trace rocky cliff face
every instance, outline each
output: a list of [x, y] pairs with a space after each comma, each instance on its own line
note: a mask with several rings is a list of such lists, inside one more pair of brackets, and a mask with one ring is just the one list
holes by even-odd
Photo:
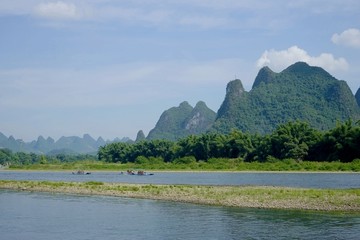
[[204, 102], [199, 101], [194, 108], [187, 102], [181, 103], [178, 107], [174, 107], [167, 110], [162, 114], [154, 129], [152, 129], [147, 137], [148, 140], [156, 139], [160, 139], [175, 140], [187, 136], [191, 134], [198, 134], [203, 133], [210, 128], [214, 121], [216, 116], [215, 112], [208, 108]]
[[199, 134], [203, 133], [209, 129], [214, 122], [216, 117], [216, 113], [207, 107], [205, 103], [203, 101], [199, 101], [193, 109], [190, 114], [185, 120], [183, 123], [183, 126], [186, 133], [186, 135], [193, 134]]
[[355, 96], [358, 106], [360, 107], [360, 88], [359, 88], [356, 93]]

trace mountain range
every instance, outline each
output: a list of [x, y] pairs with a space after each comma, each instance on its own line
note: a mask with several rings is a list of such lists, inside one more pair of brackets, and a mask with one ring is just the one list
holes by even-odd
[[186, 120], [191, 110], [186, 101], [176, 108], [172, 108], [164, 112], [157, 123], [154, 129], [150, 131], [147, 139], [159, 138], [172, 140], [192, 134], [198, 134], [210, 131], [228, 133], [233, 129], [239, 129], [245, 132], [264, 134], [269, 133], [275, 129], [279, 124], [296, 120], [306, 121], [313, 127], [320, 130], [325, 130], [335, 127], [337, 121], [343, 121], [349, 119], [360, 120], [360, 90], [358, 90], [355, 97], [345, 81], [337, 80], [322, 68], [310, 66], [303, 62], [297, 62], [279, 73], [275, 73], [268, 67], [263, 67], [256, 77], [252, 88], [248, 93], [243, 86], [241, 80], [237, 79], [229, 82], [226, 88], [226, 96], [215, 117], [211, 115], [203, 115], [202, 122], [206, 122], [206, 127], [193, 121], [192, 128], [193, 133], [186, 131]]
[[296, 120], [306, 121], [313, 127], [320, 130], [326, 130], [335, 127], [337, 121], [343, 121], [350, 118], [356, 120], [360, 119], [360, 108], [353, 94], [345, 81], [338, 80], [332, 76], [322, 68], [310, 66], [303, 62], [298, 62], [288, 67], [280, 73], [276, 73], [267, 67], [262, 68], [255, 79], [252, 89], [248, 92], [245, 91], [240, 80], [235, 80], [228, 83], [225, 99], [218, 111], [217, 116], [212, 129], [223, 133], [229, 132], [233, 127], [247, 132], [264, 134], [273, 131], [279, 124]]
[[13, 136], [7, 137], [0, 132], [0, 148], [6, 148], [11, 150], [15, 152], [31, 152], [39, 154], [55, 155], [60, 153], [71, 154], [93, 154], [97, 153], [98, 148], [108, 143], [115, 142], [125, 142], [132, 141], [128, 138], [121, 139], [117, 138], [112, 141], [105, 141], [101, 136], [96, 140], [92, 138], [89, 134], [84, 134], [83, 137], [74, 136], [66, 137], [63, 136], [56, 141], [53, 138], [49, 137], [46, 140], [43, 136], [39, 136], [38, 139], [27, 143], [20, 139], [15, 139]]
[[[337, 121], [352, 119], [356, 121], [360, 120], [360, 87], [354, 96], [345, 81], [336, 79], [323, 69], [319, 67], [310, 66], [303, 62], [297, 62], [279, 73], [274, 72], [267, 66], [259, 70], [251, 90], [246, 92], [240, 79], [231, 80], [227, 85], [225, 98], [217, 113], [207, 107], [204, 101], [199, 101], [194, 108], [188, 102], [184, 101], [177, 107], [173, 107], [163, 112], [155, 126], [146, 137], [142, 130], [137, 133], [136, 141], [160, 139], [175, 140], [194, 134], [202, 134], [210, 131], [222, 133], [228, 133], [233, 129], [238, 129], [245, 132], [264, 134], [272, 132], [279, 124], [290, 121], [299, 120], [308, 122], [311, 126], [320, 130], [325, 130], [335, 127]], [[50, 154], [63, 153], [96, 153], [98, 147], [111, 142], [134, 142], [128, 138], [118, 139], [111, 141], [105, 141], [100, 137], [96, 140], [86, 133], [83, 137], [61, 137], [57, 142], [50, 137], [46, 139], [41, 136], [36, 140], [26, 143], [11, 136], [7, 137], [0, 132], [0, 148], [7, 148], [13, 151], [19, 151]]]

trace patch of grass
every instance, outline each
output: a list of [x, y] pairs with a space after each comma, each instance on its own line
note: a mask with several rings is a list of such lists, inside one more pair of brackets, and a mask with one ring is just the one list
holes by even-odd
[[97, 186], [104, 185], [104, 183], [99, 181], [89, 181], [84, 183], [86, 184], [84, 185]]

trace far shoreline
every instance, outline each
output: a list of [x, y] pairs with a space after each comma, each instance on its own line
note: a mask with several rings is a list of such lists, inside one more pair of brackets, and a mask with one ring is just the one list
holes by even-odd
[[[313, 174], [314, 173], [322, 173], [327, 174], [331, 173], [346, 174], [360, 174], [360, 172], [356, 171], [310, 171], [298, 170], [300, 171], [292, 170], [286, 170], [280, 171], [272, 170], [266, 171], [268, 170], [158, 170], [160, 169], [154, 170], [150, 170], [152, 169], [147, 170], [145, 169], [146, 172], [159, 173], [281, 173], [299, 173], [304, 174], [309, 173]], [[77, 171], [78, 169], [71, 170], [67, 169], [19, 169], [1, 168], [0, 172], [67, 172], [71, 173]], [[97, 173], [97, 172], [118, 173], [126, 171], [127, 170], [112, 170], [114, 169], [106, 170], [100, 170], [84, 169], [86, 172]], [[144, 170], [141, 168], [134, 168], [134, 170], [139, 169]]]
[[360, 173], [360, 161], [354, 161], [349, 163], [335, 162], [330, 162], [302, 161], [298, 162], [294, 160], [270, 162], [244, 162], [239, 160], [229, 159], [219, 159], [214, 162], [205, 162], [201, 161], [192, 163], [183, 163], [181, 164], [169, 162], [165, 163], [112, 163], [100, 161], [95, 161], [89, 160], [69, 162], [51, 163], [43, 163], [23, 164], [6, 166], [6, 170], [34, 170], [57, 171], [75, 171], [79, 170], [90, 171], [112, 171], [117, 172], [129, 170], [142, 170], [150, 172], [220, 172], [252, 172], [250, 173], [257, 172], [258, 173], [267, 172], [297, 172], [295, 173], [304, 172], [347, 172]]

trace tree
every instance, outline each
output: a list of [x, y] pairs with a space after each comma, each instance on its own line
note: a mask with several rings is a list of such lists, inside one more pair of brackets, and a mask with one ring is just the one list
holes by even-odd
[[179, 147], [179, 148], [176, 155], [177, 158], [180, 158], [188, 156], [194, 156], [195, 158], [195, 146], [197, 142], [199, 137], [195, 135], [190, 135], [186, 137], [179, 140], [177, 143]]
[[312, 155], [312, 158], [315, 159], [327, 161], [335, 161], [339, 160], [343, 162], [349, 162], [357, 158], [360, 158], [360, 124], [354, 124], [350, 119], [342, 123], [338, 122], [335, 128], [332, 129], [325, 133], [322, 139], [316, 144], [316, 148]]
[[31, 164], [33, 163], [31, 155], [23, 152], [18, 152], [14, 155], [16, 155], [19, 160], [19, 161], [21, 164], [25, 164], [26, 165]]
[[297, 160], [304, 160], [308, 155], [309, 150], [319, 141], [321, 135], [318, 131], [310, 127], [308, 123], [304, 122], [296, 121], [294, 122], [289, 122], [278, 126], [276, 130], [270, 136], [271, 140], [270, 141], [271, 147], [269, 155], [279, 159], [291, 158]]
[[13, 155], [11, 150], [7, 149], [0, 149], [0, 164], [3, 165], [7, 164], [12, 161], [12, 155]]
[[41, 155], [39, 159], [39, 163], [42, 164], [46, 164], [47, 162], [46, 156], [45, 155]]
[[171, 161], [173, 159], [174, 155], [174, 147], [175, 143], [171, 141], [167, 140], [161, 140], [157, 139], [159, 140], [143, 141], [139, 142], [133, 145], [134, 150], [132, 154], [132, 159], [136, 159], [139, 156], [143, 156], [147, 158], [151, 158], [152, 157], [157, 158], [159, 157], [163, 159], [167, 162]]
[[129, 161], [130, 161], [130, 154], [134, 151], [129, 143], [117, 142], [115, 143], [108, 144], [99, 148], [98, 153], [98, 159], [107, 162], [118, 162], [125, 163]]
[[253, 137], [249, 134], [244, 133], [238, 130], [233, 130], [228, 136], [227, 144], [226, 145], [227, 151], [227, 155], [223, 157], [236, 158], [240, 157], [243, 158], [247, 158], [255, 149], [253, 139], [254, 141], [254, 137]]

